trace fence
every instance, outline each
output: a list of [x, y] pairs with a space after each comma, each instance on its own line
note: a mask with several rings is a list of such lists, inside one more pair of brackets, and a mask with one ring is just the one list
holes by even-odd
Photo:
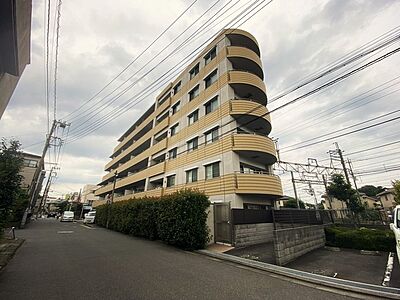
[[331, 210], [331, 215], [335, 224], [352, 225], [356, 224], [363, 226], [382, 226], [382, 225], [386, 226], [390, 223], [390, 219], [386, 212], [382, 210], [367, 209], [362, 212], [357, 214], [353, 214], [349, 209], [339, 209], [337, 210]]
[[274, 229], [293, 227], [297, 227], [307, 225], [315, 225], [328, 224], [333, 222], [332, 218], [329, 211], [320, 210], [292, 209], [285, 209], [277, 210], [273, 209], [267, 210], [238, 209], [232, 209], [232, 224], [235, 225], [251, 224], [266, 223], [274, 223]]

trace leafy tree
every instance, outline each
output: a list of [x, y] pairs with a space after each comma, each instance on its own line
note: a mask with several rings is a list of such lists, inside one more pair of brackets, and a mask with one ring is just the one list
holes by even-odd
[[19, 197], [21, 189], [20, 186], [22, 179], [22, 175], [19, 174], [23, 164], [23, 158], [20, 149], [21, 144], [15, 140], [8, 141], [3, 138], [0, 143], [0, 235], [8, 220], [13, 206]]
[[60, 213], [62, 213], [68, 209], [68, 205], [69, 205], [68, 201], [64, 201], [62, 202], [61, 202], [57, 204], [56, 203], [57, 211]]
[[392, 183], [394, 190], [394, 198], [396, 203], [399, 204], [400, 204], [400, 180], [396, 180], [392, 182]]
[[341, 201], [344, 201], [347, 205], [347, 206], [353, 213], [357, 213], [362, 212], [364, 208], [361, 202], [358, 198], [356, 190], [353, 189], [350, 184], [346, 183], [343, 175], [339, 174], [333, 174], [331, 178], [331, 182], [327, 188], [328, 194], [332, 196]]
[[382, 186], [366, 185], [358, 189], [359, 192], [364, 193], [368, 196], [373, 197], [374, 197], [379, 193], [384, 191], [384, 188]]
[[[297, 208], [297, 202], [295, 198], [289, 197], [289, 199], [285, 201], [284, 200], [284, 204], [283, 207], [288, 208]], [[303, 201], [299, 199], [299, 205], [301, 209], [304, 209], [305, 207], [305, 205]]]

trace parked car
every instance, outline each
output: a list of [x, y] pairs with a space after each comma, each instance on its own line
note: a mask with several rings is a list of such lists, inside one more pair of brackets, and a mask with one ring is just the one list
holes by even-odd
[[393, 223], [390, 224], [390, 227], [392, 231], [393, 231], [395, 235], [396, 245], [397, 257], [400, 258], [400, 205], [398, 205], [394, 208], [393, 213]]
[[96, 212], [97, 211], [88, 211], [90, 212], [86, 213], [84, 217], [84, 221], [83, 221], [85, 224], [94, 223]]
[[62, 222], [64, 221], [68, 221], [72, 222], [74, 219], [74, 212], [72, 211], [64, 211], [64, 212], [61, 217], [60, 221]]
[[57, 214], [56, 212], [48, 212], [47, 217], [48, 218], [56, 218]]

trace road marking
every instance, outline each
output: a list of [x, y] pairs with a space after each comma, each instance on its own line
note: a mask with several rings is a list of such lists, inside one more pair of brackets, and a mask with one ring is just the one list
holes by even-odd
[[57, 231], [58, 234], [70, 234], [74, 232], [75, 231]]
[[95, 229], [95, 228], [82, 224], [79, 225], [81, 226], [88, 229]]

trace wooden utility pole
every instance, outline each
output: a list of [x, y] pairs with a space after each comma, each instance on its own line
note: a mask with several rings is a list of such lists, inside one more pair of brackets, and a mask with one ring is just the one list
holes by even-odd
[[292, 182], [294, 191], [294, 193], [297, 205], [297, 208], [300, 209], [300, 205], [297, 193], [295, 182], [294, 178], [293, 171], [290, 171], [291, 175]]
[[349, 185], [351, 185], [348, 173], [346, 167], [345, 161], [344, 160], [342, 151], [339, 147], [338, 143], [336, 142], [335, 141], [336, 149], [337, 153], [338, 153], [345, 176], [346, 180]]

